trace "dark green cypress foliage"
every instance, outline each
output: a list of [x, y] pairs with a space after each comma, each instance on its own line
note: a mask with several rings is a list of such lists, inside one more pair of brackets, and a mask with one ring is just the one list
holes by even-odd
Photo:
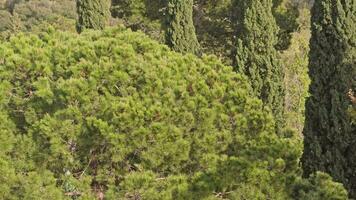
[[195, 28], [193, 22], [193, 0], [168, 0], [167, 8], [165, 29], [166, 33], [166, 44], [171, 47], [175, 51], [183, 53], [187, 53], [200, 54], [200, 46], [195, 32]]
[[284, 90], [283, 83], [284, 73], [275, 48], [278, 41], [277, 35], [278, 29], [276, 22], [272, 14], [272, 0], [234, 0], [237, 16], [237, 49], [236, 62], [237, 70], [245, 74], [249, 77], [254, 93], [263, 101], [265, 105], [269, 106], [272, 110], [277, 122], [277, 127], [282, 128], [284, 123], [283, 120], [284, 94]]
[[103, 29], [107, 23], [110, 15], [110, 1], [108, 0], [77, 0], [77, 10], [78, 14], [77, 31], [81, 32], [85, 29]]
[[352, 197], [356, 197], [356, 129], [355, 124], [352, 124], [348, 110], [352, 103], [347, 95], [348, 91], [356, 86], [356, 0], [316, 0], [312, 12], [312, 27], [311, 50], [309, 68], [309, 74], [311, 78], [310, 95], [306, 104], [306, 121], [304, 131], [304, 144], [305, 148], [302, 160], [305, 177], [318, 170], [326, 172], [331, 174], [335, 180], [342, 182], [349, 191]]

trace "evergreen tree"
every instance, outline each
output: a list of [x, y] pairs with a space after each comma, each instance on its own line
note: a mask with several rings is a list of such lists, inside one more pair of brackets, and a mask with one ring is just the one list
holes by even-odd
[[312, 10], [312, 27], [311, 50], [309, 68], [309, 73], [312, 82], [309, 90], [311, 95], [308, 99], [306, 105], [306, 121], [304, 131], [304, 144], [305, 148], [302, 160], [304, 171], [304, 175], [308, 176], [312, 173], [318, 170], [330, 173], [334, 179], [343, 183], [349, 191], [352, 197], [356, 197], [356, 134], [356, 126], [351, 121], [348, 109], [352, 104], [347, 94], [350, 89], [355, 88], [356, 84], [356, 0], [316, 0]]
[[78, 32], [82, 32], [85, 29], [103, 29], [107, 23], [110, 16], [110, 1], [108, 0], [77, 0], [77, 11], [78, 15], [77, 30]]
[[[181, 55], [139, 33], [119, 28], [111, 28], [101, 31], [89, 31], [80, 35], [67, 32], [50, 31], [35, 35], [21, 33], [13, 36], [10, 41], [0, 42], [0, 152], [0, 172], [6, 176], [0, 176], [0, 195], [5, 192], [5, 199], [66, 199], [59, 195], [80, 193], [79, 199], [93, 199], [94, 193], [104, 192], [106, 199], [130, 199], [135, 197], [146, 200], [195, 199], [215, 199], [217, 194], [226, 199], [247, 199], [289, 199], [288, 177], [296, 175], [301, 148], [294, 138], [281, 138], [276, 134], [272, 114], [263, 109], [263, 103], [250, 93], [248, 79], [234, 72], [232, 67], [225, 66], [214, 56], [204, 56], [200, 59], [193, 55]], [[35, 197], [27, 198], [33, 190]], [[47, 196], [40, 198], [41, 191]]]
[[276, 119], [277, 127], [283, 127], [284, 90], [283, 83], [284, 73], [275, 48], [278, 41], [277, 32], [278, 34], [278, 28], [272, 13], [272, 0], [235, 0], [234, 5], [237, 10], [237, 20], [238, 24], [237, 29], [237, 49], [236, 62], [237, 70], [245, 74], [249, 77], [253, 91], [265, 104], [271, 108]]
[[200, 54], [200, 46], [195, 32], [195, 28], [193, 22], [193, 0], [168, 0], [166, 18], [166, 23], [165, 27], [166, 31], [166, 41], [167, 45], [177, 52], [186, 53]]

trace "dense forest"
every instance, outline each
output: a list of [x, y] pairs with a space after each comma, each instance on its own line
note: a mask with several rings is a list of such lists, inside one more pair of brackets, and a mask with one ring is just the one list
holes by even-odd
[[135, 200], [337, 200], [356, 199], [356, 0], [0, 0], [0, 200], [112, 200], [120, 199]]

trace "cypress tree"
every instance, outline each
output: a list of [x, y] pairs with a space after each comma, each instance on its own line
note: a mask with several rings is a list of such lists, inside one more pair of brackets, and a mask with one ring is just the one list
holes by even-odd
[[183, 53], [187, 53], [200, 54], [200, 46], [195, 32], [195, 28], [193, 22], [193, 0], [168, 0], [166, 18], [166, 23], [165, 27], [166, 35], [166, 44], [170, 47], [175, 51]]
[[107, 23], [110, 15], [110, 1], [108, 0], [77, 0], [77, 9], [78, 17], [77, 26], [77, 30], [80, 34], [84, 29], [103, 29]]
[[352, 197], [356, 197], [356, 127], [351, 121], [348, 109], [352, 104], [347, 94], [349, 90], [356, 87], [356, 0], [316, 0], [312, 10], [312, 29], [311, 48], [309, 68], [309, 74], [312, 80], [309, 90], [311, 95], [308, 99], [306, 105], [306, 120], [304, 130], [304, 153], [302, 159], [302, 163], [304, 171], [304, 175], [308, 176], [317, 170], [326, 172], [332, 175], [334, 179], [343, 183], [349, 191]]
[[237, 46], [236, 65], [237, 71], [245, 74], [249, 77], [253, 91], [265, 104], [271, 108], [276, 119], [277, 127], [283, 127], [284, 88], [283, 83], [284, 73], [280, 62], [277, 55], [277, 50], [274, 48], [278, 41], [277, 32], [278, 34], [278, 27], [272, 13], [272, 0], [234, 0], [237, 16]]

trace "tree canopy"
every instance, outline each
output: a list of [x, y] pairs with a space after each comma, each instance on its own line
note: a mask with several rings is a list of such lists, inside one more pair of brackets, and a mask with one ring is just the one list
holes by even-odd
[[291, 136], [285, 139], [277, 136], [272, 115], [253, 94], [245, 76], [235, 73], [232, 67], [225, 66], [213, 56], [206, 56], [200, 59], [192, 55], [183, 55], [173, 52], [142, 34], [119, 28], [112, 28], [102, 31], [86, 31], [79, 35], [49, 30], [38, 35], [18, 34], [0, 45], [1, 111], [1, 138], [5, 145], [1, 145], [1, 169], [8, 177], [0, 184], [4, 198], [45, 199], [64, 199], [75, 195], [83, 199], [105, 194], [109, 199], [139, 197], [143, 199], [197, 199], [226, 198], [243, 199], [247, 196], [257, 200], [272, 197], [276, 199], [288, 199], [293, 197], [287, 186], [298, 176], [298, 159], [301, 153], [300, 143]]

